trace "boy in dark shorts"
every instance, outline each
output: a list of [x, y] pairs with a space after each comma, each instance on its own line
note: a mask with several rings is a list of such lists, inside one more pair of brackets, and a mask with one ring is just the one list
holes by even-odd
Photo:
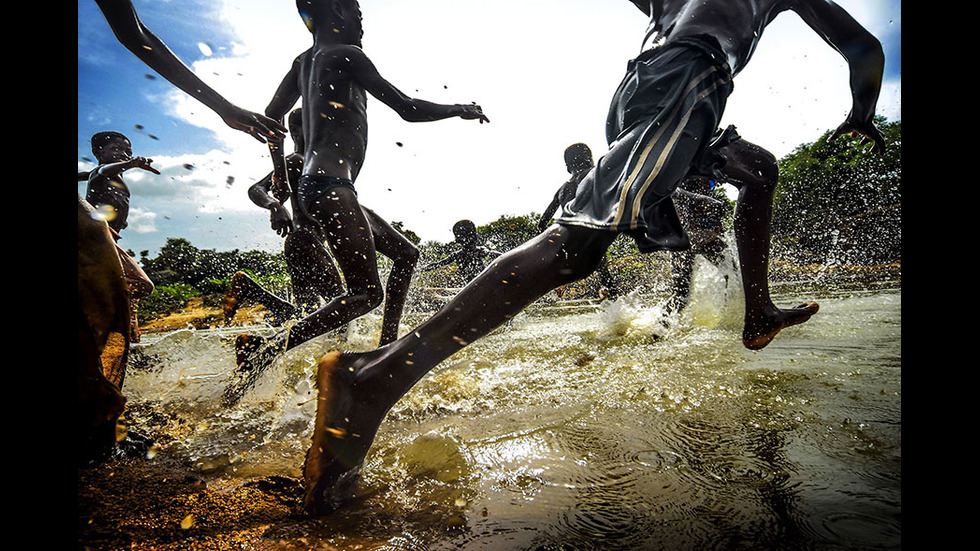
[[[305, 147], [302, 130], [302, 108], [291, 111], [287, 122], [296, 150], [284, 158], [285, 186], [276, 186], [273, 172], [249, 188], [248, 194], [253, 203], [270, 211], [271, 228], [284, 238], [284, 255], [291, 280], [295, 304], [288, 302], [265, 289], [243, 272], [234, 274], [222, 305], [227, 323], [232, 319], [242, 301], [258, 302], [270, 310], [272, 324], [278, 326], [288, 319], [309, 315], [330, 299], [344, 294], [345, 286], [334, 260], [324, 243], [326, 237], [319, 223], [299, 207], [296, 192], [289, 187], [288, 182], [297, 182], [302, 172]], [[401, 286], [393, 294], [404, 297], [419, 255], [417, 248], [403, 235], [377, 214], [361, 205], [373, 234], [377, 251], [391, 259], [394, 282]], [[404, 301], [388, 300], [382, 324], [381, 346], [396, 338]], [[283, 204], [288, 199], [293, 215]], [[247, 355], [248, 349], [238, 351]]]
[[375, 255], [376, 245], [369, 218], [358, 202], [354, 183], [363, 163], [367, 144], [366, 102], [369, 93], [409, 122], [433, 121], [454, 117], [489, 122], [478, 105], [442, 105], [408, 97], [384, 79], [361, 48], [361, 13], [356, 0], [297, 0], [297, 7], [314, 40], [313, 47], [296, 58], [266, 110], [266, 116], [280, 120], [301, 97], [303, 102], [304, 167], [295, 189], [299, 210], [319, 223], [347, 284], [346, 292], [267, 341], [248, 335], [239, 338], [239, 349], [252, 348], [242, 359], [252, 368], [265, 368], [281, 353], [365, 314], [387, 300], [388, 307], [401, 312], [411, 274], [391, 274], [383, 292]]
[[[344, 293], [343, 280], [332, 258], [324, 245], [324, 238], [318, 224], [298, 210], [294, 192], [288, 186], [276, 186], [271, 172], [248, 189], [248, 196], [254, 204], [269, 211], [271, 229], [284, 238], [284, 254], [294, 296], [294, 303], [289, 302], [267, 290], [242, 271], [234, 273], [222, 304], [226, 324], [231, 322], [240, 306], [247, 302], [259, 303], [269, 310], [265, 320], [275, 326], [280, 326], [287, 320], [309, 314], [319, 307], [321, 302]], [[286, 182], [296, 182], [302, 173], [304, 145], [302, 138], [301, 109], [296, 109], [289, 114], [287, 125], [294, 144], [294, 152], [284, 157]], [[285, 205], [286, 201], [290, 203], [292, 215]]]
[[[846, 57], [851, 70], [853, 110], [833, 135], [861, 135], [883, 149], [884, 140], [873, 121], [885, 61], [879, 42], [843, 10], [828, 0], [631, 0], [650, 20], [641, 55], [633, 62], [611, 105], [607, 131], [610, 149], [578, 187], [575, 198], [565, 204], [559, 222], [531, 240], [501, 256], [430, 319], [389, 346], [365, 353], [331, 352], [322, 358], [317, 369], [318, 404], [313, 437], [304, 468], [306, 509], [314, 513], [332, 510], [350, 495], [359, 470], [386, 413], [413, 385], [444, 359], [499, 326], [554, 287], [589, 276], [620, 231], [636, 239], [640, 250], [682, 250], [690, 246], [669, 196], [699, 160], [715, 133], [732, 86], [731, 77], [745, 67], [767, 24], [782, 11], [792, 11]], [[747, 343], [761, 348], [781, 329], [807, 320], [817, 310], [815, 304], [786, 310], [773, 307], [751, 323], [766, 327], [764, 343]], [[749, 215], [742, 230], [761, 238], [758, 217]], [[768, 285], [765, 274], [745, 285]]]

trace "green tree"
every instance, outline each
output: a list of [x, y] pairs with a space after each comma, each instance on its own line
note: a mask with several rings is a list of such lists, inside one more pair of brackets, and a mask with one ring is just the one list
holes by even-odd
[[518, 246], [529, 240], [538, 234], [537, 224], [540, 214], [532, 212], [525, 215], [516, 216], [510, 215], [502, 215], [496, 220], [488, 224], [477, 227], [477, 232], [487, 246], [501, 252], [505, 252]]
[[885, 137], [886, 147], [883, 155], [873, 154], [844, 138], [830, 142], [829, 131], [814, 143], [801, 145], [780, 161], [780, 176], [774, 200], [773, 221], [774, 246], [784, 254], [803, 262], [826, 262], [828, 258], [855, 263], [875, 263], [895, 260], [901, 257], [901, 121], [890, 122], [878, 117], [877, 122]]

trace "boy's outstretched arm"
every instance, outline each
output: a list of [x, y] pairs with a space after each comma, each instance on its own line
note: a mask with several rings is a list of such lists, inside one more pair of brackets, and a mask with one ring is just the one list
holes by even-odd
[[151, 166], [152, 160], [144, 157], [133, 157], [133, 158], [123, 161], [101, 165], [96, 169], [95, 173], [100, 176], [110, 178], [132, 168], [139, 168], [153, 173], [159, 175], [160, 172]]
[[455, 117], [483, 122], [490, 122], [478, 104], [439, 104], [409, 97], [383, 78], [366, 54], [359, 48], [352, 46], [344, 52], [350, 61], [354, 79], [372, 95], [384, 103], [409, 122], [426, 122]]
[[832, 47], [844, 56], [849, 65], [852, 108], [847, 118], [835, 131], [831, 139], [846, 134], [863, 136], [862, 144], [873, 142], [871, 150], [879, 153], [883, 152], [885, 145], [883, 136], [873, 121], [884, 69], [884, 54], [880, 42], [848, 13], [830, 0], [796, 1], [790, 9], [795, 12]]
[[259, 114], [242, 109], [232, 104], [203, 82], [156, 35], [143, 25], [130, 0], [95, 0], [117, 39], [130, 51], [167, 80], [217, 113], [229, 127], [246, 132], [262, 142], [277, 137], [281, 138], [285, 131], [281, 125]]
[[543, 231], [549, 227], [550, 222], [554, 214], [557, 210], [559, 206], [559, 193], [556, 193], [551, 202], [542, 214], [537, 224], [539, 231]]
[[434, 270], [440, 267], [448, 265], [456, 261], [460, 254], [460, 250], [452, 253], [446, 257], [440, 260], [435, 261], [419, 269], [420, 272], [425, 272]]

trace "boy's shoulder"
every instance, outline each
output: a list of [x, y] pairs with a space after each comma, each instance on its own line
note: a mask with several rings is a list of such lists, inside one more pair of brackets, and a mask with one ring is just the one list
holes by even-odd
[[316, 47], [306, 51], [296, 59], [300, 60], [305, 57], [309, 59], [315, 59], [317, 63], [338, 64], [350, 64], [363, 59], [367, 59], [367, 55], [360, 47], [349, 44], [333, 44], [329, 45]]

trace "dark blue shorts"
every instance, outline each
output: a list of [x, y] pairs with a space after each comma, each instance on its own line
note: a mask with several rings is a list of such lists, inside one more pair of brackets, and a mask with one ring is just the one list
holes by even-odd
[[348, 188], [356, 194], [354, 187], [353, 182], [347, 179], [328, 176], [319, 174], [305, 175], [300, 176], [296, 191], [298, 205], [308, 214], [312, 205], [332, 189], [339, 186]]

